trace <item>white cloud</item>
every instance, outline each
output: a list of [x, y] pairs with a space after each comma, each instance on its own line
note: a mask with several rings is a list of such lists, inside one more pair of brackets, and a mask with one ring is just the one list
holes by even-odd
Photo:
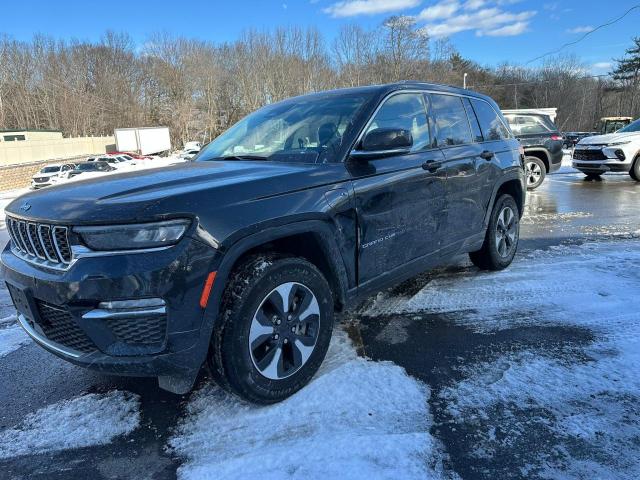
[[484, 32], [480, 31], [477, 33], [480, 37], [482, 35], [493, 36], [514, 36], [519, 35], [527, 31], [528, 27], [528, 22], [522, 21], [516, 23], [495, 29]]
[[590, 26], [578, 26], [567, 30], [568, 33], [576, 34], [579, 33], [584, 33], [593, 31], [594, 27]]
[[370, 15], [393, 12], [418, 6], [422, 0], [344, 0], [333, 4], [322, 10], [333, 17], [346, 17], [362, 15]]
[[444, 0], [419, 12], [418, 18], [421, 20], [425, 20], [430, 21], [449, 18], [459, 10], [461, 6], [459, 2], [455, 0]]
[[467, 0], [463, 6], [464, 10], [476, 10], [486, 5], [488, 1], [484, 0]]
[[591, 73], [598, 74], [605, 74], [610, 72], [614, 66], [612, 62], [602, 61], [604, 62], [597, 62], [591, 65]]
[[510, 12], [499, 7], [502, 5], [516, 3], [512, 0], [471, 0], [461, 3], [457, 0], [443, 0], [423, 10], [417, 18], [427, 22], [425, 28], [432, 37], [443, 37], [466, 31], [475, 31], [477, 36], [512, 36], [519, 35], [528, 30], [531, 18], [536, 15], [537, 11]]

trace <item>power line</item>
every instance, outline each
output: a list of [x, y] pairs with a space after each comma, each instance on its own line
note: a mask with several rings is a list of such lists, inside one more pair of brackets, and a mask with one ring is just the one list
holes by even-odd
[[[543, 80], [526, 82], [510, 83], [491, 84], [479, 85], [475, 85], [466, 87], [470, 89], [477, 88], [500, 87], [532, 85], [538, 85], [546, 83], [555, 83], [559, 80], [555, 79], [553, 80]], [[572, 80], [581, 80], [585, 79], [598, 78], [609, 77], [609, 74], [602, 74], [598, 75], [591, 75], [579, 77], [572, 78]]]
[[626, 17], [630, 13], [634, 10], [640, 9], [640, 4], [636, 4], [630, 8], [623, 14], [616, 18], [598, 26], [591, 30], [587, 32], [578, 39], [572, 42], [567, 43], [558, 48], [554, 50], [541, 55], [530, 60], [524, 64], [527, 65], [543, 58], [547, 56], [552, 55], [558, 53], [565, 48], [576, 44], [580, 42], [595, 32], [601, 29], [614, 24]]

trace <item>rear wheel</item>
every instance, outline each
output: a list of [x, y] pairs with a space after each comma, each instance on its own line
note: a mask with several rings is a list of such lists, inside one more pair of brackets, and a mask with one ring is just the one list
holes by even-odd
[[636, 181], [640, 181], [640, 156], [638, 156], [635, 160], [633, 165], [629, 173], [630, 173], [631, 178], [632, 178]]
[[546, 169], [545, 165], [543, 161], [536, 157], [529, 156], [525, 158], [525, 174], [527, 186], [527, 190], [533, 190], [539, 187], [543, 182], [546, 176]]
[[519, 211], [516, 203], [512, 196], [505, 194], [498, 198], [494, 206], [483, 245], [479, 251], [470, 253], [470, 258], [473, 264], [482, 269], [489, 270], [502, 270], [510, 265], [516, 253], [519, 239]]
[[328, 283], [316, 267], [302, 258], [254, 257], [243, 263], [234, 273], [225, 293], [223, 303], [221, 324], [214, 334], [209, 360], [215, 378], [223, 387], [244, 399], [258, 403], [275, 403], [288, 397], [306, 385], [317, 371], [325, 356], [330, 342], [333, 325], [333, 299]]

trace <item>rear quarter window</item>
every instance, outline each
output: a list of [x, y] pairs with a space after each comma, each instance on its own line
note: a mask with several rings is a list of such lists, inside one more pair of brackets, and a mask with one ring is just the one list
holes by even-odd
[[471, 99], [472, 104], [482, 131], [483, 136], [486, 141], [491, 141], [507, 139], [512, 137], [508, 129], [492, 106], [488, 103], [484, 101], [476, 99]]

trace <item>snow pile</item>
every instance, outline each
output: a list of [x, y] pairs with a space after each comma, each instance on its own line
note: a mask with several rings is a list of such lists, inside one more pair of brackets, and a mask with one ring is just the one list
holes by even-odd
[[425, 386], [407, 375], [402, 368], [390, 363], [377, 363], [356, 357], [353, 347], [342, 332], [335, 334], [325, 365], [311, 383], [291, 398], [279, 404], [263, 407], [247, 404], [225, 393], [213, 385], [206, 386], [195, 395], [188, 407], [188, 413], [170, 444], [175, 453], [187, 458], [187, 462], [178, 470], [181, 479], [201, 478], [232, 479], [236, 478], [371, 479], [388, 478], [419, 479], [440, 478], [442, 470], [438, 447], [429, 432], [432, 423], [427, 404], [429, 392]]
[[546, 252], [538, 251], [519, 257], [509, 270], [496, 273], [483, 273], [471, 268], [462, 273], [439, 276], [414, 296], [400, 298], [382, 294], [367, 311], [368, 315], [397, 312], [446, 312], [453, 321], [487, 334], [504, 329], [543, 325], [587, 328], [596, 338], [578, 353], [569, 356], [537, 347], [506, 353], [495, 360], [463, 366], [463, 380], [441, 390], [438, 396], [453, 421], [474, 432], [473, 447], [478, 458], [487, 458], [513, 451], [514, 445], [525, 444], [532, 435], [537, 443], [526, 452], [518, 451], [530, 463], [528, 470], [520, 472], [524, 476], [535, 474], [550, 478], [640, 478], [640, 408], [640, 301], [637, 293], [640, 282], [640, 246], [637, 241], [623, 241], [556, 247]]
[[0, 359], [31, 341], [27, 334], [22, 329], [22, 328], [15, 324], [17, 316], [13, 315], [12, 316], [0, 319]]
[[104, 394], [87, 394], [80, 397], [50, 405], [26, 416], [22, 423], [17, 427], [0, 432], [0, 458], [5, 458], [105, 444], [109, 443], [113, 438], [130, 433], [137, 428], [140, 422], [139, 397], [128, 392], [114, 391]]

